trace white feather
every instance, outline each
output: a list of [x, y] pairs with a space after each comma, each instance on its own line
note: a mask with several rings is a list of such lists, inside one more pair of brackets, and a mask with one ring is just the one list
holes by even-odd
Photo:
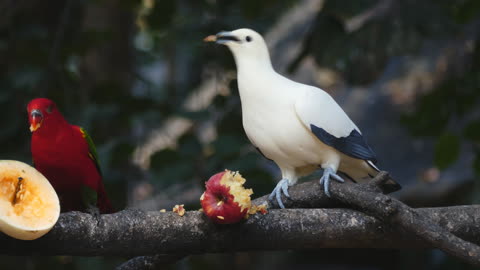
[[360, 130], [358, 128], [351, 120], [343, 110], [328, 93], [318, 88], [310, 87], [305, 93], [298, 98], [295, 104], [295, 109], [300, 119], [307, 128], [310, 129], [310, 125], [312, 124], [323, 129], [332, 135], [338, 138], [347, 136], [355, 129], [361, 134]]

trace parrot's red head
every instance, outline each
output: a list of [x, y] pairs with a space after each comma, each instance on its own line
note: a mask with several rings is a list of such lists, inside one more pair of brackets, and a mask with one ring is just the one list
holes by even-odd
[[31, 100], [27, 106], [28, 115], [30, 126], [30, 131], [33, 132], [37, 130], [43, 126], [46, 121], [48, 123], [50, 118], [57, 118], [59, 117], [63, 118], [57, 108], [56, 104], [52, 100], [45, 98], [38, 98]]

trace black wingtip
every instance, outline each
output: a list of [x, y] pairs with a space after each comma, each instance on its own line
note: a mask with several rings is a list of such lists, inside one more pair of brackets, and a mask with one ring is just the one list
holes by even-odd
[[392, 193], [398, 191], [402, 189], [402, 186], [394, 180], [391, 178], [385, 182], [383, 186], [383, 191], [385, 194]]
[[371, 162], [376, 163], [376, 158], [375, 154], [370, 147], [366, 142], [363, 137], [357, 130], [353, 129], [348, 136], [344, 137], [336, 137], [329, 133], [325, 130], [310, 123], [310, 129], [315, 136], [321, 141], [325, 144], [330, 146], [343, 153], [351, 157], [359, 159], [368, 160], [373, 161]]

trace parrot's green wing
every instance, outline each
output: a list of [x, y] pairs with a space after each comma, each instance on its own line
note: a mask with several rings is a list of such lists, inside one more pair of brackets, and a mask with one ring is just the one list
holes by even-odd
[[97, 205], [98, 195], [96, 191], [90, 187], [85, 185], [83, 185], [81, 189], [81, 195], [83, 204], [87, 209], [92, 207], [96, 207]]
[[93, 141], [86, 131], [86, 130], [80, 127], [78, 127], [80, 132], [81, 132], [82, 136], [86, 141], [88, 145], [89, 149], [89, 156], [94, 162], [97, 168], [99, 173], [101, 174], [101, 171], [98, 156], [95, 145], [94, 145]]
[[[93, 207], [95, 208], [97, 204], [98, 196], [97, 192], [93, 189], [87, 186], [82, 186], [81, 194], [84, 205], [87, 207], [87, 210]], [[84, 128], [78, 127], [78, 128], [86, 142], [87, 142], [89, 149], [89, 154], [88, 152], [89, 157], [93, 160], [96, 166], [99, 173], [101, 174], [97, 151], [92, 139], [91, 138], [88, 134]]]

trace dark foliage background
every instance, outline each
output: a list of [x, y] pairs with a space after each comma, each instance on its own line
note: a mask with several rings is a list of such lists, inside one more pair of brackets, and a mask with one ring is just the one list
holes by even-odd
[[[262, 158], [250, 145], [242, 129], [240, 104], [235, 80], [229, 74], [235, 69], [233, 59], [226, 48], [201, 42], [204, 37], [219, 31], [248, 27], [266, 35], [269, 42], [280, 36], [280, 42], [272, 47], [272, 55], [292, 54], [286, 61], [273, 61], [280, 72], [299, 81], [320, 86], [332, 94], [358, 124], [379, 156], [381, 167], [391, 172], [405, 187], [397, 196], [412, 206], [436, 206], [477, 202], [480, 197], [478, 178], [480, 171], [480, 52], [478, 43], [480, 35], [480, 2], [475, 0], [356, 0], [294, 1], [290, 0], [238, 1], [203, 0], [199, 1], [68, 0], [64, 1], [2, 0], [0, 4], [0, 131], [1, 159], [13, 159], [30, 162], [29, 139], [26, 105], [31, 98], [44, 96], [55, 100], [68, 120], [87, 129], [97, 145], [108, 192], [116, 208], [134, 207], [149, 210], [169, 209], [178, 203], [185, 203], [188, 209], [198, 209], [204, 181], [211, 175], [226, 168], [240, 171], [258, 196], [270, 192], [279, 176], [276, 166]], [[192, 256], [174, 265], [169, 269], [286, 269], [294, 266], [299, 269], [443, 269], [469, 268], [437, 251], [373, 250], [319, 250], [315, 252], [265, 252]], [[111, 269], [126, 258], [38, 257], [34, 256], [0, 257], [0, 269]], [[299, 24], [297, 20], [306, 14], [292, 14], [297, 7], [316, 6], [311, 19]], [[288, 27], [295, 24], [297, 31], [288, 31]]]

